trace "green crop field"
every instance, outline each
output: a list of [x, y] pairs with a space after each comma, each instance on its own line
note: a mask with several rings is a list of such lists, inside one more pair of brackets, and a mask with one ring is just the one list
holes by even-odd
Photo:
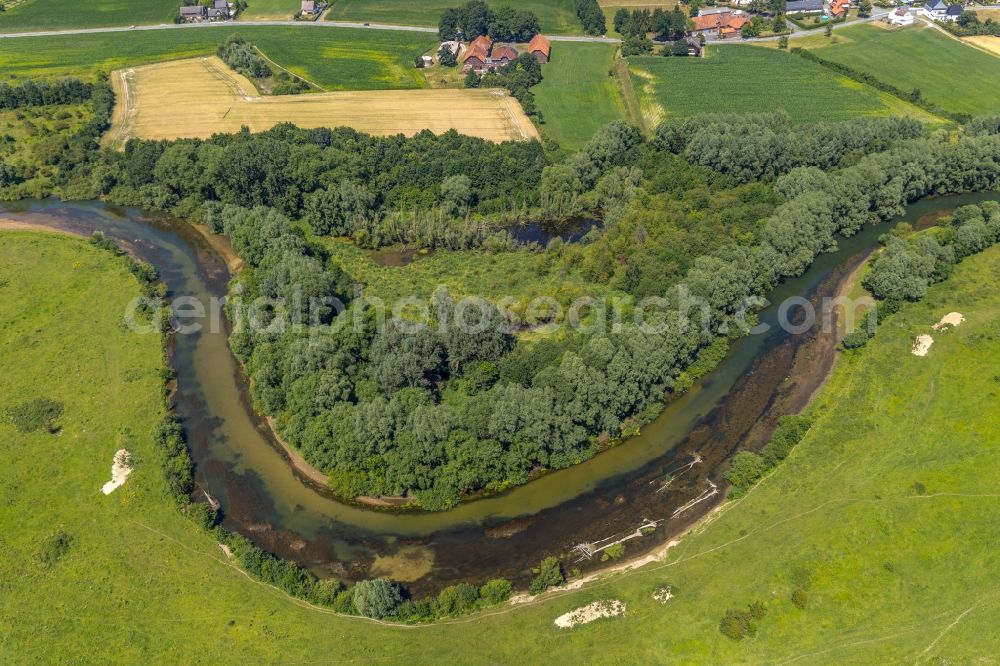
[[837, 121], [866, 116], [897, 114], [913, 115], [923, 120], [934, 120], [933, 116], [907, 103], [836, 74], [819, 65], [782, 51], [743, 45], [709, 47], [706, 58], [670, 58], [650, 56], [629, 59], [631, 72], [648, 126], [652, 127], [665, 117], [686, 116], [709, 112], [726, 112], [741, 113], [785, 110], [795, 122]]
[[538, 107], [543, 113], [544, 123], [540, 127], [543, 134], [553, 139], [566, 149], [579, 149], [602, 125], [622, 117], [623, 107], [614, 78], [608, 75], [614, 61], [616, 46], [604, 44], [570, 43], [556, 42], [552, 48], [552, 60], [542, 68], [543, 81], [533, 89]]
[[[995, 419], [999, 380], [984, 360], [1000, 355], [1000, 247], [964, 261], [950, 279], [888, 320], [868, 347], [844, 357], [812, 408], [813, 430], [772, 475], [678, 545], [660, 562], [574, 590], [554, 593], [533, 602], [434, 625], [403, 629], [331, 614], [252, 581], [228, 563], [219, 548], [173, 507], [165, 489], [149, 434], [160, 412], [160, 344], [154, 337], [129, 335], [116, 324], [138, 286], [120, 263], [80, 240], [22, 232], [1, 232], [0, 260], [0, 409], [42, 396], [65, 403], [58, 433], [19, 433], [5, 421], [0, 423], [5, 452], [0, 484], [5, 510], [0, 513], [0, 658], [4, 663], [184, 661], [227, 663], [322, 660], [331, 662], [504, 663], [550, 653], [572, 663], [698, 662], [811, 663], [987, 663], [998, 650], [1000, 552], [996, 547], [996, 516], [1000, 506], [1000, 433]], [[594, 600], [623, 600], [626, 615], [573, 629], [556, 629], [553, 618]], [[767, 608], [755, 638], [735, 643], [718, 632], [721, 616], [758, 600]], [[112, 453], [123, 445], [135, 454], [136, 469], [124, 487], [105, 497], [98, 490], [109, 477]], [[913, 339], [950, 310], [964, 313], [967, 322], [948, 332], [934, 332], [935, 344], [923, 359], [909, 353]], [[670, 584], [674, 597], [662, 605], [651, 594], [658, 585]], [[54, 536], [69, 548], [53, 549]]]
[[12, 32], [147, 24], [170, 23], [177, 14], [180, 2], [176, 0], [145, 0], [141, 3], [130, 0], [25, 0], [21, 2], [7, 3], [9, 9], [0, 13], [0, 32]]
[[816, 49], [816, 53], [823, 58], [853, 67], [904, 90], [919, 89], [924, 97], [948, 111], [975, 114], [1000, 112], [1000, 62], [997, 58], [951, 38], [932, 28], [918, 26], [892, 31], [866, 26], [855, 26], [835, 31], [839, 43]]
[[[437, 27], [441, 14], [445, 9], [462, 5], [464, 0], [429, 0], [418, 2], [410, 0], [335, 0], [325, 18], [332, 20]], [[489, 4], [497, 6], [508, 6], [521, 10], [531, 11], [537, 15], [543, 32], [555, 34], [582, 34], [582, 27], [576, 15], [576, 0], [503, 0]]]
[[9, 76], [56, 76], [79, 75], [168, 60], [212, 53], [231, 34], [240, 34], [257, 45], [278, 64], [330, 90], [355, 89], [418, 88], [426, 85], [424, 77], [413, 65], [413, 57], [433, 46], [433, 38], [417, 33], [374, 31], [325, 27], [236, 27], [229, 26], [200, 29], [21, 38], [0, 41], [0, 71]]

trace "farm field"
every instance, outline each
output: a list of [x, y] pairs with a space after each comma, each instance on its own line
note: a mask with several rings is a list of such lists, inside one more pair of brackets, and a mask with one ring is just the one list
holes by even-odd
[[151, 139], [207, 138], [216, 133], [236, 132], [246, 125], [251, 131], [262, 131], [282, 122], [290, 122], [304, 128], [349, 126], [366, 133], [378, 135], [413, 134], [425, 128], [440, 134], [454, 128], [463, 133], [497, 141], [537, 138], [536, 131], [516, 100], [503, 91], [488, 89], [462, 90], [361, 91], [275, 96], [259, 96], [252, 82], [228, 68], [219, 58], [213, 56], [177, 61], [118, 71], [111, 76], [118, 100], [111, 128], [106, 136], [109, 144], [121, 146], [132, 137]]
[[555, 140], [565, 149], [578, 149], [603, 125], [622, 117], [623, 107], [614, 79], [608, 73], [614, 62], [616, 46], [604, 44], [569, 43], [558, 42], [552, 46], [552, 60], [542, 68], [543, 80], [533, 90], [538, 108], [542, 111], [544, 122], [541, 126], [542, 134]]
[[988, 51], [996, 56], [1000, 56], [1000, 37], [992, 36], [975, 36], [963, 38], [964, 41], [984, 50]]
[[[19, 432], [2, 420], [0, 434], [9, 445], [0, 474], [2, 544], [0, 614], [4, 619], [0, 658], [6, 663], [49, 661], [301, 661], [322, 653], [327, 660], [492, 663], [524, 659], [524, 646], [577, 663], [653, 662], [668, 653], [679, 662], [934, 663], [987, 661], [1000, 647], [994, 627], [1000, 618], [1000, 594], [994, 584], [1000, 565], [994, 537], [1000, 478], [1000, 433], [992, 421], [998, 384], [981, 360], [1000, 354], [1000, 247], [964, 261], [949, 282], [932, 287], [926, 298], [891, 318], [864, 350], [844, 357], [813, 408], [817, 423], [785, 463], [751, 492], [668, 552], [667, 560], [572, 591], [558, 592], [531, 603], [450, 622], [404, 629], [318, 610], [250, 580], [229, 564], [216, 544], [178, 513], [167, 496], [150, 435], [160, 410], [160, 347], [156, 337], [130, 335], [112, 323], [139, 288], [123, 266], [81, 240], [24, 232], [0, 232], [0, 341], [0, 410], [11, 406], [11, 396], [49, 397], [66, 403], [59, 435]], [[727, 608], [743, 608], [757, 600], [768, 608], [754, 639], [736, 643], [720, 635], [719, 620]], [[552, 620], [567, 611], [603, 599], [620, 599], [626, 614], [574, 629], [558, 629]], [[125, 440], [140, 462], [126, 485], [108, 497], [100, 494], [114, 450]], [[928, 357], [910, 355], [912, 339], [949, 311], [962, 311], [968, 322], [938, 338]], [[60, 533], [69, 537], [69, 548], [56, 561], [42, 557], [47, 542]], [[663, 605], [651, 597], [655, 587], [669, 583], [675, 596]], [[790, 602], [792, 590], [804, 592], [803, 609]]]
[[[408, 0], [335, 0], [325, 18], [329, 20], [351, 21], [406, 25], [437, 27], [441, 14], [445, 9], [462, 5], [462, 0], [427, 0], [419, 2]], [[537, 15], [543, 32], [554, 34], [582, 34], [582, 27], [576, 15], [576, 0], [505, 0], [495, 4], [533, 12]]]
[[211, 54], [232, 34], [239, 34], [255, 44], [270, 58], [280, 65], [328, 90], [356, 90], [420, 88], [426, 85], [423, 75], [412, 66], [413, 58], [433, 45], [433, 37], [416, 33], [372, 31], [326, 27], [221, 26], [212, 28], [23, 38], [0, 41], [0, 70], [9, 76], [53, 77], [73, 75], [81, 76], [162, 61]]
[[174, 0], [146, 0], [139, 2], [128, 0], [22, 0], [5, 3], [6, 11], [0, 12], [0, 32], [40, 31], [44, 30], [167, 23], [171, 23], [181, 3]]
[[829, 60], [850, 66], [869, 73], [881, 80], [905, 90], [919, 89], [924, 97], [949, 111], [972, 114], [993, 113], [1000, 111], [1000, 67], [996, 58], [951, 38], [932, 28], [921, 26], [889, 31], [863, 25], [845, 28], [836, 32], [840, 43], [816, 48], [817, 55]]
[[705, 58], [669, 58], [650, 56], [629, 59], [632, 76], [647, 125], [653, 127], [666, 117], [692, 115], [711, 112], [751, 113], [784, 109], [793, 121], [801, 123], [846, 120], [861, 116], [875, 116], [895, 114], [911, 115], [927, 121], [936, 119], [921, 109], [830, 71], [822, 66], [780, 51], [744, 45], [710, 47]]

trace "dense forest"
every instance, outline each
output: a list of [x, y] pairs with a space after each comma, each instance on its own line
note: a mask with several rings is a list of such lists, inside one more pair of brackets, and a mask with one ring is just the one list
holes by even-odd
[[[805, 270], [817, 254], [835, 247], [836, 236], [891, 217], [906, 203], [928, 194], [997, 188], [1000, 144], [995, 121], [980, 120], [959, 138], [928, 134], [909, 120], [881, 119], [801, 128], [777, 116], [710, 116], [663, 124], [649, 141], [623, 122], [606, 126], [577, 155], [553, 164], [536, 143], [493, 144], [457, 135], [375, 138], [347, 130], [301, 130], [285, 125], [257, 135], [243, 133], [202, 141], [130, 142], [123, 154], [107, 154], [91, 174], [103, 195], [115, 201], [169, 210], [194, 217], [227, 234], [248, 265], [233, 285], [230, 313], [235, 323], [231, 344], [252, 379], [252, 396], [260, 411], [275, 416], [278, 430], [330, 478], [331, 487], [341, 495], [409, 495], [431, 510], [449, 506], [465, 493], [498, 490], [527, 480], [536, 470], [561, 468], [581, 461], [653, 418], [703, 349], [723, 338], [748, 299]], [[540, 210], [558, 218], [583, 210], [602, 210], [606, 226], [580, 244], [522, 247], [592, 284], [611, 287], [631, 297], [618, 325], [519, 342], [523, 326], [495, 303], [482, 301], [464, 308], [444, 290], [436, 291], [422, 314], [387, 323], [315, 236], [346, 233], [368, 246], [401, 241], [485, 251], [516, 249], [502, 231], [484, 231], [484, 216]], [[704, 326], [689, 326], [682, 305], [690, 297], [705, 299], [711, 315]], [[646, 313], [644, 326], [633, 319], [640, 299], [661, 296], [668, 306]], [[308, 314], [287, 305], [296, 299], [326, 303]], [[257, 308], [258, 296], [278, 305]]]

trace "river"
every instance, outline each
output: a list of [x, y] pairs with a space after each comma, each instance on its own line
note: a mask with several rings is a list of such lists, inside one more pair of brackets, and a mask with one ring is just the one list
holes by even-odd
[[[523, 583], [543, 556], [569, 552], [576, 544], [633, 532], [644, 519], [659, 521], [653, 533], [628, 541], [629, 557], [652, 549], [680, 532], [722, 500], [723, 493], [710, 494], [713, 483], [721, 486], [721, 463], [742, 447], [765, 444], [779, 416], [800, 411], [829, 372], [836, 354], [836, 333], [817, 329], [795, 336], [776, 328], [776, 305], [763, 310], [759, 320], [772, 326], [770, 333], [737, 339], [723, 363], [688, 392], [674, 401], [641, 434], [579, 465], [546, 475], [502, 495], [467, 502], [445, 513], [395, 513], [346, 504], [329, 496], [296, 471], [248, 401], [245, 378], [228, 347], [226, 326], [171, 338], [171, 363], [177, 376], [176, 409], [187, 434], [199, 487], [221, 502], [225, 526], [247, 535], [261, 546], [318, 573], [349, 579], [383, 575], [403, 583], [419, 595], [459, 581], [480, 582], [499, 575]], [[0, 214], [9, 219], [88, 235], [96, 229], [157, 267], [172, 297], [192, 296], [206, 303], [225, 295], [229, 274], [224, 260], [200, 232], [181, 220], [93, 203], [65, 203], [49, 200], [2, 204]], [[769, 297], [773, 304], [799, 294], [815, 301], [831, 294], [891, 226], [882, 224], [840, 241], [836, 252], [820, 256], [805, 275], [782, 283]], [[951, 196], [916, 202], [900, 220], [923, 225], [961, 205], [999, 197], [995, 193]], [[585, 571], [601, 566], [597, 557], [569, 563]], [[695, 506], [674, 516], [677, 509], [703, 496]], [[668, 474], [675, 479], [666, 490], [661, 489]]]

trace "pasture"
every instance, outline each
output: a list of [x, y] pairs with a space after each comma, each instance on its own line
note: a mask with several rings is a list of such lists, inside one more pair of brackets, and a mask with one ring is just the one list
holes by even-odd
[[608, 75], [614, 63], [616, 46], [606, 44], [570, 43], [558, 42], [552, 46], [552, 60], [542, 68], [543, 81], [533, 88], [538, 108], [542, 111], [544, 122], [541, 126], [542, 134], [558, 142], [563, 149], [578, 149], [603, 125], [621, 118], [624, 109], [614, 77]]
[[131, 0], [24, 0], [5, 3], [7, 10], [0, 13], [0, 33], [45, 30], [167, 23], [171, 23], [181, 3], [175, 0], [145, 0], [138, 2]]
[[193, 29], [20, 38], [0, 41], [0, 72], [9, 77], [39, 77], [86, 76], [132, 66], [211, 54], [232, 34], [239, 34], [255, 44], [271, 59], [280, 65], [328, 90], [359, 90], [420, 88], [426, 85], [423, 75], [412, 66], [414, 57], [430, 48], [434, 42], [433, 37], [417, 33], [374, 31], [317, 26], [311, 24], [300, 27], [263, 26], [215, 26]]
[[971, 47], [932, 28], [921, 25], [893, 31], [882, 30], [862, 24], [835, 31], [838, 43], [816, 48], [816, 53], [823, 58], [855, 68], [906, 91], [919, 89], [923, 97], [952, 112], [979, 114], [1000, 112], [1000, 64], [994, 56]]
[[[335, 0], [325, 18], [331, 20], [437, 27], [442, 11], [463, 4], [463, 0], [424, 0], [420, 2], [409, 0]], [[531, 11], [537, 15], [543, 32], [554, 34], [582, 34], [582, 27], [576, 15], [576, 0], [503, 0], [499, 2], [489, 3], [493, 6], [509, 6], [519, 10]]]
[[[0, 480], [2, 542], [0, 616], [5, 618], [0, 660], [6, 663], [203, 661], [221, 663], [313, 660], [318, 653], [333, 661], [479, 664], [524, 660], [527, 644], [534, 654], [557, 654], [569, 663], [660, 662], [665, 654], [679, 662], [927, 663], [988, 661], [1000, 648], [994, 627], [1000, 619], [1000, 557], [995, 547], [996, 515], [1000, 507], [1000, 431], [995, 427], [997, 380], [982, 360], [1000, 355], [1000, 247], [959, 264], [953, 277], [892, 317], [866, 349], [844, 356], [812, 409], [817, 423], [784, 464], [752, 491], [671, 549], [664, 560], [579, 590], [557, 592], [534, 602], [435, 625], [401, 629], [310, 607], [249, 579], [231, 565], [214, 542], [178, 514], [166, 492], [150, 435], [160, 411], [160, 346], [156, 337], [130, 335], [114, 323], [139, 288], [123, 266], [80, 240], [30, 233], [0, 232], [0, 387], [0, 410], [19, 398], [49, 397], [66, 403], [59, 433], [22, 433], [0, 420], [0, 435], [8, 445]], [[767, 607], [755, 638], [736, 643], [718, 632], [722, 614], [755, 601]], [[626, 614], [572, 629], [558, 629], [552, 620], [566, 612], [601, 599], [621, 599]], [[100, 495], [115, 449], [123, 440], [140, 461], [126, 485], [108, 497]], [[964, 313], [967, 323], [939, 336], [927, 358], [910, 354], [912, 340], [950, 310]], [[69, 549], [55, 562], [43, 558], [45, 544], [58, 532], [71, 537]], [[669, 584], [674, 598], [662, 604], [652, 592]]]
[[291, 20], [300, 8], [300, 2], [296, 0], [251, 0], [248, 4], [247, 8], [240, 13], [239, 20], [245, 21], [262, 20]]
[[646, 123], [651, 128], [667, 117], [687, 116], [710, 112], [750, 113], [784, 109], [795, 123], [848, 120], [859, 116], [910, 115], [929, 122], [935, 118], [919, 108], [832, 72], [822, 66], [781, 51], [744, 45], [710, 46], [705, 58], [646, 56], [629, 59], [631, 73]]
[[305, 128], [346, 126], [374, 135], [413, 134], [426, 128], [438, 134], [453, 129], [465, 134], [496, 141], [538, 138], [536, 131], [516, 100], [501, 90], [485, 89], [464, 90], [358, 91], [276, 96], [260, 96], [251, 81], [231, 70], [216, 56], [175, 61], [117, 71], [112, 76], [118, 99], [111, 128], [106, 136], [108, 145], [122, 146], [129, 138], [161, 139], [206, 138], [216, 133], [237, 132], [244, 126], [253, 131], [262, 131], [282, 122], [290, 122]]

